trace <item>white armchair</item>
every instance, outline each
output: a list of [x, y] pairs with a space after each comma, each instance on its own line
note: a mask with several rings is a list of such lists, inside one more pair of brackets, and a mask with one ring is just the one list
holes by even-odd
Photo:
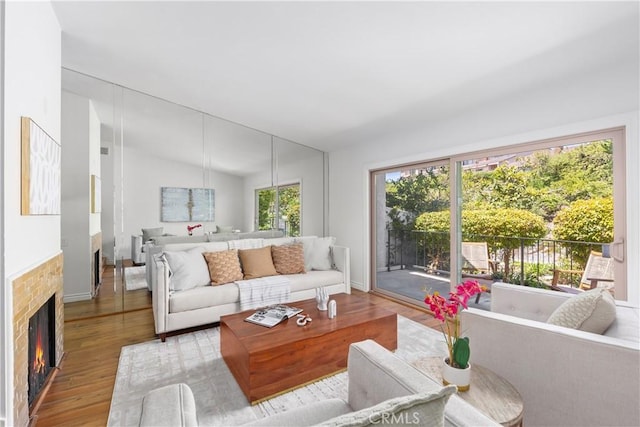
[[[455, 394], [454, 386], [443, 387], [371, 339], [350, 344], [348, 356], [348, 392], [347, 401], [337, 398], [322, 400], [251, 422], [244, 426], [334, 426], [353, 425], [374, 427], [391, 425], [418, 426], [475, 427], [497, 427], [501, 426]], [[144, 397], [140, 426], [197, 426], [196, 408], [201, 402], [194, 398], [190, 388], [184, 384], [173, 384], [150, 392]], [[203, 404], [215, 405], [214, 401]]]
[[567, 299], [576, 296], [572, 294], [494, 282], [492, 286], [491, 312], [470, 308], [462, 313], [462, 328], [470, 339], [472, 351], [472, 361], [487, 367], [505, 378], [519, 390], [524, 402], [524, 425], [531, 426], [640, 426], [640, 378], [639, 309], [623, 302], [616, 302], [616, 320], [603, 335], [571, 329], [545, 323], [552, 312]]

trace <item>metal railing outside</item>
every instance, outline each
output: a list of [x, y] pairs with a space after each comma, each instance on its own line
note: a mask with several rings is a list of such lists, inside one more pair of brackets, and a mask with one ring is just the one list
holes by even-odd
[[[495, 267], [491, 272], [494, 279], [517, 284], [540, 287], [549, 286], [555, 269], [578, 271], [582, 269], [591, 251], [608, 253], [608, 245], [601, 243], [505, 236], [473, 235], [463, 235], [463, 242], [487, 242], [489, 258]], [[432, 274], [449, 275], [451, 254], [449, 242], [450, 236], [448, 232], [430, 232], [415, 230], [387, 230], [386, 251], [387, 270], [407, 268], [417, 268]], [[561, 277], [561, 283], [576, 284], [580, 278], [580, 273], [571, 273]]]

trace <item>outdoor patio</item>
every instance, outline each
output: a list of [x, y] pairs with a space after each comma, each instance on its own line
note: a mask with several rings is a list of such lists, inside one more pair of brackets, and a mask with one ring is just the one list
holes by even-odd
[[[414, 300], [419, 304], [423, 304], [424, 299], [427, 293], [432, 293], [437, 291], [446, 297], [450, 291], [450, 281], [448, 277], [428, 274], [418, 269], [406, 269], [396, 269], [389, 271], [378, 272], [376, 281], [378, 288], [399, 294]], [[469, 302], [469, 306], [490, 311], [490, 293], [483, 293], [477, 305], [474, 296]], [[490, 284], [491, 280], [477, 280], [482, 284]]]

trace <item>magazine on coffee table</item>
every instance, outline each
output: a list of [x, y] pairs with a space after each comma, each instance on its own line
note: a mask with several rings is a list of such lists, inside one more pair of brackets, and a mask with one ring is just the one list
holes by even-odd
[[270, 328], [285, 320], [294, 316], [304, 311], [295, 307], [291, 307], [281, 304], [266, 307], [258, 310], [253, 314], [245, 319], [245, 321], [249, 322]]

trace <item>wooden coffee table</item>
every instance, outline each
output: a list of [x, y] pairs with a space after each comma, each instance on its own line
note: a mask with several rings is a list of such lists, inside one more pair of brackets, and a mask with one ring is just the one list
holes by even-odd
[[293, 302], [288, 305], [303, 309], [313, 320], [305, 326], [297, 326], [295, 316], [271, 328], [267, 328], [244, 321], [254, 310], [220, 317], [221, 355], [251, 404], [346, 369], [349, 344], [371, 338], [391, 351], [397, 349], [397, 314], [357, 297], [345, 293], [329, 296], [337, 302], [337, 317], [329, 319], [326, 311], [317, 310], [315, 300]]

